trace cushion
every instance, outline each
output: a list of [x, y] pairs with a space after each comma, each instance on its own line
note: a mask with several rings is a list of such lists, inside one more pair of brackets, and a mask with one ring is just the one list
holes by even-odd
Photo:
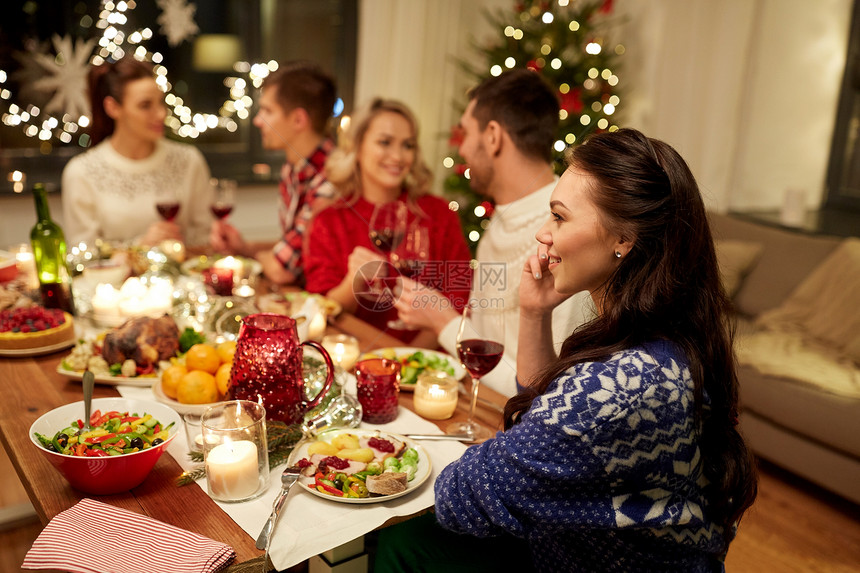
[[838, 246], [843, 238], [813, 235], [753, 222], [734, 215], [726, 215], [710, 212], [709, 217], [713, 234], [715, 240], [738, 240], [762, 243], [763, 250], [741, 285], [733, 300], [737, 311], [746, 316], [757, 316], [762, 312], [779, 306], [800, 283]]
[[758, 325], [771, 331], [795, 333], [800, 333], [809, 343], [833, 349], [860, 365], [860, 239], [848, 238], [843, 241], [791, 294], [780, 306], [761, 315], [757, 321]]
[[716, 240], [715, 246], [718, 264], [724, 289], [729, 297], [734, 297], [741, 285], [742, 281], [749, 272], [761, 253], [763, 247], [761, 243], [748, 241], [732, 240]]

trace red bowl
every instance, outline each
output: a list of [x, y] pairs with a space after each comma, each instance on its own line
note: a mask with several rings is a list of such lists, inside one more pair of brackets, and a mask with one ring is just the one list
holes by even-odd
[[92, 409], [106, 412], [114, 410], [140, 414], [149, 413], [165, 426], [173, 422], [166, 440], [159, 445], [134, 453], [108, 457], [82, 457], [65, 455], [45, 449], [37, 439], [35, 433], [53, 437], [55, 433], [67, 427], [72, 421], [84, 417], [84, 402], [77, 402], [59, 407], [44, 414], [31, 425], [29, 433], [32, 442], [75, 489], [91, 494], [106, 495], [124, 492], [137, 487], [146, 479], [167, 446], [179, 430], [181, 419], [173, 409], [156, 402], [122, 398], [98, 398], [92, 400]]

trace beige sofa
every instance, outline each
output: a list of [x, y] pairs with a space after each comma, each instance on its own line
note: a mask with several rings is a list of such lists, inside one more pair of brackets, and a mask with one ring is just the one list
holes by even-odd
[[[847, 242], [843, 238], [812, 235], [757, 223], [727, 215], [711, 214], [712, 229], [727, 287], [736, 290], [733, 297], [739, 321], [737, 342], [742, 413], [741, 427], [755, 454], [860, 504], [860, 362], [844, 356], [843, 348], [860, 348], [860, 329], [848, 329], [842, 321], [857, 315], [857, 309], [846, 306], [844, 316], [833, 318], [835, 330], [844, 329], [834, 345], [815, 338], [800, 327], [786, 335], [767, 332], [769, 325], [766, 319], [778, 315], [792, 300], [796, 304], [801, 285], [809, 290], [811, 278], [820, 277], [822, 264], [828, 260], [831, 268]], [[793, 347], [776, 342], [775, 336], [791, 337]], [[821, 303], [833, 305], [837, 302], [831, 292]], [[848, 301], [856, 295], [848, 292]]]

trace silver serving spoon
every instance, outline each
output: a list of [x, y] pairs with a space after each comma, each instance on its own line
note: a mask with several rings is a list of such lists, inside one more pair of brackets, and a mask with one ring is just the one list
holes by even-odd
[[94, 375], [91, 371], [87, 370], [83, 373], [82, 381], [84, 400], [84, 405], [85, 411], [83, 432], [91, 431], [93, 429], [90, 423], [91, 409], [91, 405], [94, 388]]

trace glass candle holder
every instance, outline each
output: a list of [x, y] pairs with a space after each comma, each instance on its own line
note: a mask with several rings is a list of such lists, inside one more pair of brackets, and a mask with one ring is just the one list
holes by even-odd
[[331, 335], [327, 335], [322, 338], [321, 344], [328, 352], [336, 366], [345, 371], [351, 370], [360, 356], [359, 342], [355, 337], [344, 334], [335, 334]]
[[188, 413], [182, 415], [186, 436], [187, 445], [190, 452], [203, 452], [203, 444], [202, 427], [201, 423], [202, 417], [197, 414]]
[[220, 296], [231, 296], [233, 288], [233, 279], [234, 273], [233, 269], [229, 268], [211, 267], [202, 271], [204, 283], [213, 294]]
[[359, 362], [356, 366], [357, 396], [363, 410], [363, 421], [373, 424], [381, 424], [391, 422], [397, 417], [399, 404], [399, 389], [401, 364], [396, 361], [385, 359], [367, 359]]
[[425, 418], [435, 420], [442, 420], [450, 418], [456, 410], [458, 402], [458, 381], [444, 372], [426, 371], [418, 376], [413, 396], [413, 404], [415, 412]]
[[201, 421], [204, 461], [209, 495], [215, 500], [225, 502], [237, 502], [249, 500], [262, 494], [268, 488], [269, 474], [265, 408], [255, 402], [236, 400], [217, 404], [204, 411]]

